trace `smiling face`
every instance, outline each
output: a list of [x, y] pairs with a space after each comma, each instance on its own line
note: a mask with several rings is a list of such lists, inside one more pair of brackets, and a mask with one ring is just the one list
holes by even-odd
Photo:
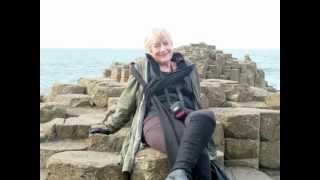
[[168, 33], [164, 30], [160, 30], [156, 31], [154, 30], [152, 34], [146, 41], [146, 49], [147, 49], [149, 54], [155, 59], [155, 61], [161, 65], [161, 64], [165, 64], [169, 63], [172, 57], [173, 53], [173, 46], [172, 41]]
[[165, 64], [169, 62], [170, 62], [171, 59], [173, 54], [172, 46], [171, 42], [170, 44], [167, 40], [159, 40], [151, 44], [151, 49], [150, 53], [156, 61], [157, 62], [160, 64]]

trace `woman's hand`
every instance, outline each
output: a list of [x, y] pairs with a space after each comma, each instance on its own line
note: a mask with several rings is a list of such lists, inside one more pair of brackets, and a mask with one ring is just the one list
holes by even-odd
[[95, 126], [90, 128], [89, 130], [89, 134], [105, 134], [107, 135], [112, 134], [112, 133], [111, 129], [102, 125], [97, 125]]
[[111, 130], [107, 128], [90, 128], [89, 131], [90, 134], [98, 134], [96, 133], [100, 134], [104, 134], [108, 135], [111, 134]]

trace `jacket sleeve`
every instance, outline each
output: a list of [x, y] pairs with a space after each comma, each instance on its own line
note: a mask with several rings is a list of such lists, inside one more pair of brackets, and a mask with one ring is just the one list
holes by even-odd
[[127, 86], [120, 96], [115, 110], [108, 118], [106, 122], [106, 127], [110, 128], [113, 133], [117, 131], [123, 127], [131, 118], [136, 109], [136, 94], [138, 90], [139, 86], [139, 85], [135, 78], [131, 75], [130, 74], [127, 84]]
[[193, 74], [194, 78], [192, 78], [196, 81], [194, 82], [195, 86], [194, 84], [195, 90], [196, 100], [199, 107], [197, 108], [202, 109], [202, 105], [200, 99], [201, 90], [200, 85], [200, 79], [197, 69], [197, 68], [196, 66], [193, 72]]

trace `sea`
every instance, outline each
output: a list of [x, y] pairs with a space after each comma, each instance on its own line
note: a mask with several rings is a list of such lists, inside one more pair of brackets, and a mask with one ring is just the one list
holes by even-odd
[[[110, 67], [113, 62], [122, 62], [127, 63], [132, 61], [136, 58], [144, 55], [144, 49], [109, 49], [77, 48], [40, 48], [40, 94], [47, 94], [54, 83], [67, 83], [76, 84], [80, 77], [95, 77], [102, 76], [105, 69]], [[278, 90], [280, 90], [280, 49], [223, 49], [223, 53], [231, 53], [233, 57], [242, 60], [244, 59], [244, 55], [249, 54], [252, 61], [256, 62], [258, 68], [263, 70], [265, 73], [265, 80], [272, 86]]]

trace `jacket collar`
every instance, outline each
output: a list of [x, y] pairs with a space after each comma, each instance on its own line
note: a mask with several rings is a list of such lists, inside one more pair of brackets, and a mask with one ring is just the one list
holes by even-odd
[[[172, 61], [176, 63], [178, 69], [182, 68], [186, 63], [184, 62], [186, 62], [182, 54], [178, 52], [174, 52], [171, 60]], [[152, 68], [153, 68], [156, 74], [160, 73], [160, 69], [159, 65], [152, 56], [148, 53], [144, 54], [146, 55], [147, 60]]]

